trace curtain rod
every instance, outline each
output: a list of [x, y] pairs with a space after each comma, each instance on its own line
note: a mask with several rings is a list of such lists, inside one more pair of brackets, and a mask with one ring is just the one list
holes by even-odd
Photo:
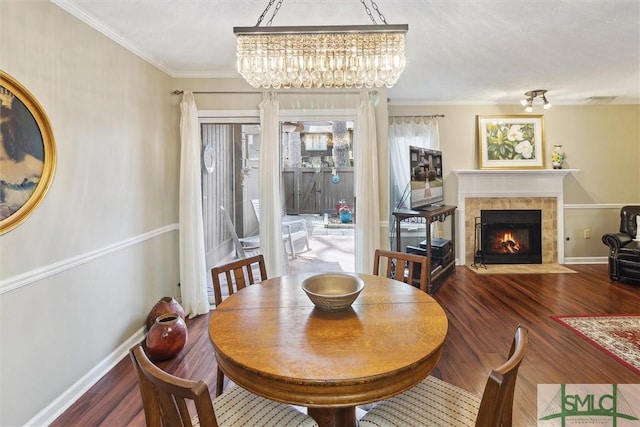
[[[249, 94], [253, 95], [260, 94], [264, 91], [193, 91], [192, 94], [230, 94], [234, 95], [245, 94]], [[310, 93], [313, 94], [340, 94], [357, 95], [361, 92], [349, 91], [341, 91], [333, 90], [335, 91], [315, 92]], [[285, 90], [281, 91], [276, 91], [276, 93], [281, 94], [309, 94], [310, 92], [306, 91], [298, 91]], [[185, 92], [182, 90], [175, 90], [171, 92], [174, 95], [180, 95]], [[369, 92], [373, 95], [376, 95], [378, 92], [375, 90]]]
[[394, 119], [406, 119], [427, 118], [445, 118], [445, 114], [436, 114], [432, 115], [420, 115], [414, 116], [416, 115], [406, 116], [389, 116], [389, 118]]
[[[196, 94], [234, 94], [232, 95], [241, 94], [249, 94], [253, 95], [258, 94], [261, 92], [249, 91], [194, 91], [191, 93]], [[182, 95], [184, 92], [184, 90], [175, 90], [171, 92], [174, 95]]]

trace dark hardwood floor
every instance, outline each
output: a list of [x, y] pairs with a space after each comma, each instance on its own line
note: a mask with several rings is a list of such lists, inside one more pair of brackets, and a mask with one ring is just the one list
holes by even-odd
[[[477, 275], [468, 267], [458, 267], [434, 296], [446, 310], [450, 323], [442, 359], [432, 374], [481, 396], [488, 372], [506, 357], [516, 326], [520, 323], [529, 329], [529, 349], [519, 373], [514, 406], [514, 425], [518, 427], [535, 426], [537, 409], [537, 385], [563, 383], [640, 383], [640, 376], [551, 319], [552, 315], [640, 313], [640, 284], [610, 283], [605, 265], [570, 265], [579, 274]], [[52, 424], [56, 426], [145, 426], [144, 414], [133, 367], [128, 357], [123, 360]], [[208, 315], [189, 320], [189, 342], [177, 359], [159, 364], [166, 370], [182, 377], [193, 379], [205, 379], [213, 393], [215, 381], [216, 366], [207, 330]]]

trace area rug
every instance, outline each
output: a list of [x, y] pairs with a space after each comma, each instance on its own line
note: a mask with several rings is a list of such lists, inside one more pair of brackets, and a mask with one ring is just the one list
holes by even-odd
[[564, 273], [576, 273], [576, 272], [562, 265], [548, 263], [550, 264], [492, 264], [486, 265], [486, 267], [478, 265], [477, 267], [469, 266], [470, 270], [478, 274], [544, 274], [549, 273], [553, 274]]
[[618, 314], [614, 315], [589, 315], [567, 316], [550, 316], [555, 320], [634, 371], [640, 374], [640, 314]]

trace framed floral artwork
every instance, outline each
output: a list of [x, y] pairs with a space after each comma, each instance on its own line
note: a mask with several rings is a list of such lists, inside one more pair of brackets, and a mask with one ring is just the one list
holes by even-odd
[[478, 169], [545, 169], [544, 152], [544, 128], [542, 115], [507, 115], [505, 116], [477, 116], [478, 132]]
[[0, 235], [10, 231], [25, 221], [36, 209], [43, 199], [53, 179], [56, 161], [56, 155], [52, 130], [45, 112], [31, 93], [16, 80], [0, 69]]

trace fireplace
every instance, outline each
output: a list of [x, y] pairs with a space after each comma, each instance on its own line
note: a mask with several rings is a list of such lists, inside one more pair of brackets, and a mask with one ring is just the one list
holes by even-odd
[[480, 256], [482, 261], [487, 264], [542, 264], [542, 210], [518, 210], [510, 209], [508, 210], [481, 210], [480, 224]]
[[579, 170], [575, 169], [506, 170], [483, 170], [473, 169], [467, 170], [457, 169], [452, 171], [456, 175], [458, 187], [458, 209], [456, 213], [457, 224], [461, 232], [457, 233], [456, 250], [459, 264], [473, 265], [475, 258], [474, 250], [477, 231], [474, 227], [474, 219], [481, 216], [481, 209], [540, 209], [542, 213], [542, 263], [564, 263], [564, 219], [563, 180], [565, 176]]

